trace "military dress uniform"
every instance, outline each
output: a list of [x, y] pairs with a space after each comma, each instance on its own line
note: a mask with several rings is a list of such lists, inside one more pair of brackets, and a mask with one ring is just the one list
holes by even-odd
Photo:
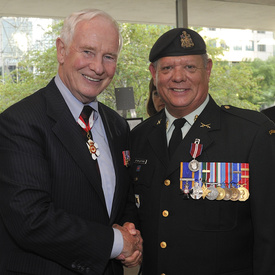
[[[275, 178], [274, 174], [275, 160], [275, 125], [262, 114], [254, 111], [244, 110], [229, 106], [219, 107], [210, 96], [208, 104], [198, 117], [194, 117], [195, 121], [193, 125], [178, 147], [174, 155], [170, 159], [168, 154], [166, 134], [166, 116], [164, 110], [138, 125], [131, 133], [131, 176], [134, 188], [135, 201], [138, 211], [140, 227], [144, 242], [144, 252], [142, 268], [142, 275], [253, 275], [267, 275], [275, 274], [275, 198]], [[189, 163], [193, 158], [190, 153], [190, 148], [198, 138], [203, 146], [200, 154], [195, 159], [200, 163], [208, 162], [219, 163], [249, 163], [249, 196], [242, 201], [238, 200], [210, 200], [205, 196], [195, 200], [189, 195], [186, 199], [184, 191], [181, 187], [181, 163]]]

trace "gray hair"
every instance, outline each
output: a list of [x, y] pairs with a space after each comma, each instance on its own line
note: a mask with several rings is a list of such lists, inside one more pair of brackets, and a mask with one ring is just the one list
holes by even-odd
[[75, 12], [68, 16], [64, 21], [64, 22], [63, 26], [61, 30], [60, 37], [67, 47], [72, 41], [76, 25], [80, 22], [86, 20], [88, 21], [97, 16], [101, 16], [109, 20], [114, 26], [117, 29], [119, 37], [119, 51], [120, 53], [122, 47], [123, 41], [120, 31], [119, 26], [115, 19], [107, 13], [101, 10], [95, 9], [87, 9], [76, 12]]

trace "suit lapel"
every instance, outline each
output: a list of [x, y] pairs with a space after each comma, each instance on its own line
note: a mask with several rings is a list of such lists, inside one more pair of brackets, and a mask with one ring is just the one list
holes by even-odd
[[45, 93], [47, 101], [47, 113], [51, 118], [55, 120], [55, 124], [53, 125], [52, 130], [75, 161], [76, 165], [78, 165], [91, 183], [102, 200], [105, 203], [103, 191], [101, 185], [101, 181], [96, 169], [96, 162], [92, 160], [91, 156], [83, 139], [80, 128], [79, 128], [64, 100], [54, 82], [53, 81], [46, 87], [50, 89]]
[[152, 119], [152, 126], [151, 126], [153, 129], [148, 136], [148, 140], [153, 150], [153, 151], [157, 157], [162, 163], [167, 168], [169, 160], [167, 147], [166, 130], [166, 118], [165, 113], [166, 112], [162, 111]]

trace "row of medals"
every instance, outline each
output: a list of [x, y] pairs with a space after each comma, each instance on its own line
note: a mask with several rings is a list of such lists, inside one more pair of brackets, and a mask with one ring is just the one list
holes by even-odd
[[186, 195], [190, 194], [189, 195], [194, 199], [200, 199], [201, 197], [205, 198], [205, 197], [210, 200], [221, 200], [230, 201], [228, 200], [235, 201], [246, 201], [249, 197], [249, 191], [245, 187], [241, 186], [238, 188], [236, 188], [232, 186], [228, 189], [227, 187], [223, 188], [220, 186], [215, 187], [213, 183], [206, 183], [210, 185], [208, 188], [204, 183], [201, 188], [198, 182], [195, 182], [193, 187], [189, 190], [188, 185], [188, 183], [185, 184], [185, 187], [182, 192]]
[[[235, 187], [231, 185], [230, 188], [224, 187], [226, 188], [222, 188], [220, 183], [206, 183], [210, 185], [208, 188], [203, 182], [202, 188], [198, 182], [194, 182], [194, 186], [189, 190], [189, 186], [187, 181], [184, 188], [182, 191], [186, 198], [188, 198], [189, 193], [193, 199], [200, 199], [201, 197], [205, 198], [205, 197], [210, 200], [241, 201], [246, 201], [249, 197], [249, 193], [248, 189], [241, 185], [240, 187], [236, 188]], [[199, 164], [194, 158], [189, 164], [189, 169], [194, 172], [198, 170], [199, 168]], [[217, 187], [214, 186], [216, 185]]]

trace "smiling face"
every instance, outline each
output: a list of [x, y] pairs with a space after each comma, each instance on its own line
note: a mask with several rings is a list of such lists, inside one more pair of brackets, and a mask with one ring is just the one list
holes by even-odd
[[115, 73], [119, 49], [119, 33], [111, 21], [102, 16], [97, 16], [90, 20], [80, 21], [76, 26], [72, 42], [70, 45], [66, 45], [59, 37], [56, 42], [57, 50], [57, 56], [59, 64], [58, 72], [61, 79], [66, 86], [75, 97], [83, 103], [88, 103], [95, 100], [96, 96], [100, 94], [110, 83]]
[[155, 64], [151, 63], [149, 67], [150, 70], [159, 94], [162, 98], [169, 113], [175, 117], [179, 118], [187, 115], [199, 107], [203, 103], [207, 96], [208, 92], [208, 85], [212, 67], [212, 61], [209, 59], [206, 66], [205, 66], [201, 55], [188, 55], [184, 56], [171, 56], [160, 58]]

